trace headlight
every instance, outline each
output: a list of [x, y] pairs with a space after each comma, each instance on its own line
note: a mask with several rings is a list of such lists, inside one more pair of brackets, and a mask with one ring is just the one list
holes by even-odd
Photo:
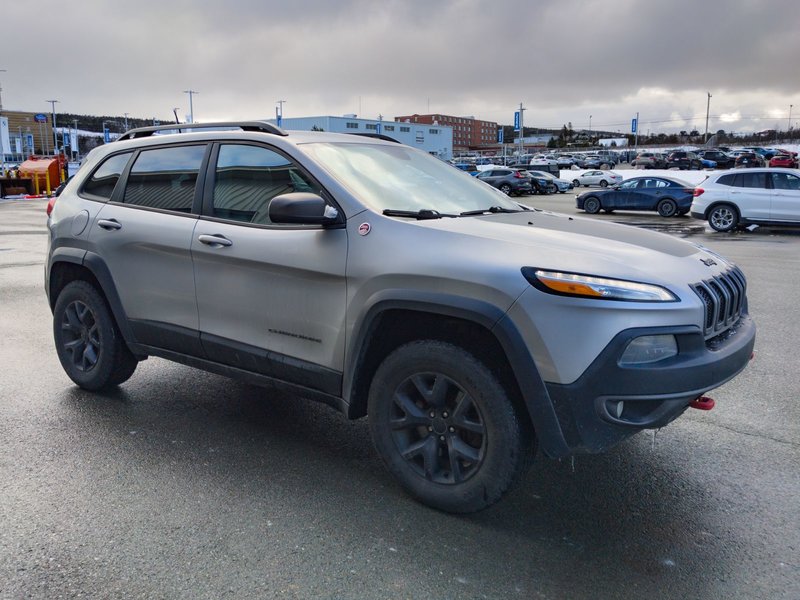
[[649, 284], [623, 280], [605, 278], [582, 274], [549, 271], [530, 267], [523, 267], [522, 273], [526, 280], [540, 290], [549, 293], [559, 295], [610, 300], [646, 302], [669, 302], [678, 301], [677, 297], [668, 290], [660, 286]]

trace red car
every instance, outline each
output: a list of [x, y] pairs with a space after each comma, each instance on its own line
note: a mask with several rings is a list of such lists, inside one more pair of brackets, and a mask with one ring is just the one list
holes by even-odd
[[798, 168], [798, 160], [796, 155], [788, 154], [778, 154], [769, 160], [769, 167], [777, 167]]

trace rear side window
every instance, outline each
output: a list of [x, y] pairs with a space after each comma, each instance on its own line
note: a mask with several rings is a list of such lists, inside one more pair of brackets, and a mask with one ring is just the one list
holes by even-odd
[[735, 186], [735, 180], [736, 174], [727, 174], [720, 177], [717, 181], [718, 184], [728, 186]]
[[[766, 179], [766, 173], [744, 173], [737, 176], [737, 186], [747, 188], [767, 188]], [[741, 183], [739, 183], [739, 178], [741, 178]]]
[[112, 156], [108, 158], [97, 168], [89, 179], [83, 184], [82, 193], [101, 198], [110, 199], [116, 185], [132, 154], [133, 153], [129, 152]]
[[123, 203], [146, 207], [187, 213], [191, 212], [199, 170], [206, 151], [206, 145], [183, 146], [142, 151], [137, 158], [128, 176]]

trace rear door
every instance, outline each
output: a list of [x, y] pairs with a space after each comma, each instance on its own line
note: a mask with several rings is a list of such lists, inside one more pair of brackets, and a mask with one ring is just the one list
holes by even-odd
[[770, 220], [771, 214], [772, 190], [768, 188], [767, 174], [761, 170], [756, 172], [742, 172], [736, 174], [734, 185], [730, 190], [730, 198], [737, 206], [743, 218], [758, 220]]
[[111, 198], [98, 213], [92, 224], [89, 240], [108, 267], [136, 340], [143, 344], [165, 348], [188, 354], [200, 355], [194, 276], [190, 248], [200, 206], [199, 174], [206, 160], [207, 144], [183, 144], [165, 147], [149, 148], [138, 151], [123, 174], [124, 185], [117, 185]]
[[780, 172], [774, 172], [769, 174], [772, 186], [772, 197], [770, 213], [770, 219], [778, 221], [800, 222], [800, 177], [793, 174]]
[[335, 395], [340, 394], [345, 329], [347, 234], [345, 229], [278, 224], [272, 223], [268, 215], [269, 202], [278, 195], [291, 192], [326, 193], [298, 164], [285, 154], [270, 146], [239, 143], [216, 144], [210, 160], [203, 204], [203, 213], [191, 241], [202, 344], [210, 360], [260, 373]]

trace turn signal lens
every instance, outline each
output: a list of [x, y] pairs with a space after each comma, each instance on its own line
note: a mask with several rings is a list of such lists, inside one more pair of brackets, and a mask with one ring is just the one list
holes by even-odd
[[557, 272], [538, 269], [530, 267], [523, 267], [522, 272], [523, 276], [533, 285], [542, 291], [559, 295], [563, 295], [610, 300], [649, 302], [670, 302], [679, 300], [676, 296], [666, 289], [657, 285], [571, 273]]

